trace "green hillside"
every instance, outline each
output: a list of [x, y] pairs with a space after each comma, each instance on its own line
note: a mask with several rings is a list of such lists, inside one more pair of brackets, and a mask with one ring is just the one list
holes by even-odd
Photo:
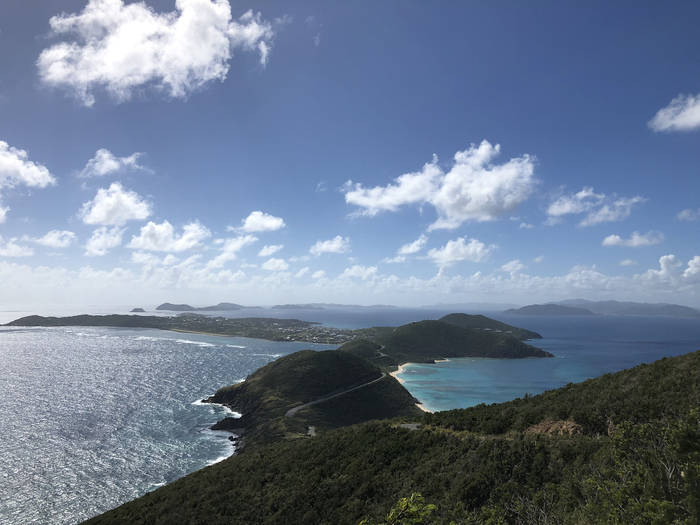
[[[246, 446], [305, 436], [309, 426], [318, 426], [318, 431], [380, 418], [420, 415], [420, 411], [415, 405], [416, 401], [395, 379], [383, 373], [369, 361], [353, 354], [337, 350], [323, 351], [304, 350], [278, 359], [257, 370], [242, 383], [220, 389], [207, 401], [226, 405], [244, 415], [239, 419], [228, 418], [216, 428], [234, 429], [238, 432], [245, 432]], [[323, 401], [296, 411], [300, 406], [315, 401]]]
[[[364, 517], [378, 523], [398, 500], [420, 492], [428, 503], [436, 505], [429, 520], [411, 523], [462, 524], [661, 524], [672, 523], [697, 525], [700, 518], [700, 352], [668, 359], [513, 402], [415, 417], [422, 424], [416, 431], [393, 422], [371, 422], [330, 431], [308, 439], [289, 440], [245, 451], [240, 455], [194, 473], [92, 520], [88, 524], [276, 524], [281, 523], [358, 524]], [[579, 415], [588, 411], [610, 420], [602, 431]], [[490, 430], [486, 425], [492, 420], [508, 422]], [[555, 431], [556, 423], [568, 423], [562, 435]]]
[[514, 337], [480, 330], [463, 328], [447, 322], [427, 320], [413, 323], [399, 327], [390, 332], [378, 337], [375, 341], [384, 347], [382, 351], [400, 362], [424, 362], [436, 359], [466, 357], [507, 358], [552, 357], [552, 354], [522, 342]]
[[452, 313], [441, 318], [438, 320], [466, 328], [493, 331], [499, 331], [503, 334], [510, 335], [522, 341], [530, 339], [542, 339], [542, 336], [538, 333], [513, 326], [507, 324], [482, 315], [473, 315], [461, 313]]

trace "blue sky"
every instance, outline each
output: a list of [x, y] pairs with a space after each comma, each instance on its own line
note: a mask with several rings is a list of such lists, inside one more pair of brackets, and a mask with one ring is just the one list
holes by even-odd
[[231, 2], [224, 0], [35, 0], [9, 0], [0, 9], [0, 175], [0, 303], [125, 304], [150, 308], [165, 300], [203, 305], [222, 301], [263, 305], [309, 302], [412, 305], [476, 301], [525, 304], [576, 297], [700, 305], [700, 2]]

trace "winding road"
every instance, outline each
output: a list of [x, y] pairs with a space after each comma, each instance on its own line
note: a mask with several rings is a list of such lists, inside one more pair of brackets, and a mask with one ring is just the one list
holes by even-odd
[[323, 402], [345, 394], [352, 391], [362, 388], [366, 387], [383, 379], [387, 376], [383, 371], [380, 377], [371, 381], [358, 386], [343, 391], [328, 397], [322, 397], [310, 402], [300, 405], [289, 410], [285, 415], [287, 417], [292, 417], [300, 410], [309, 406]]

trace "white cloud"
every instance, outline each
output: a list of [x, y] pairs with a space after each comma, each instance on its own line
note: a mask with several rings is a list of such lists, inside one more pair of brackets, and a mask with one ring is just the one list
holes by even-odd
[[680, 212], [677, 217], [680, 220], [690, 221], [694, 221], [700, 219], [700, 209], [695, 210], [687, 209]]
[[622, 266], [633, 266], [637, 264], [637, 262], [631, 259], [626, 259], [620, 262], [621, 267]]
[[283, 245], [267, 245], [262, 248], [258, 254], [258, 256], [262, 257], [266, 257], [271, 255], [275, 253], [283, 248]]
[[85, 256], [103, 256], [107, 254], [110, 249], [115, 248], [121, 245], [123, 233], [124, 233], [125, 229], [116, 226], [108, 230], [105, 226], [95, 229], [85, 247], [86, 249]]
[[418, 252], [424, 247], [427, 242], [428, 238], [427, 236], [423, 234], [416, 241], [404, 245], [397, 251], [397, 255], [393, 258], [385, 258], [380, 262], [389, 263], [404, 263], [407, 259], [406, 255], [413, 254]]
[[580, 222], [580, 226], [588, 226], [608, 222], [621, 221], [627, 218], [631, 213], [632, 207], [636, 204], [645, 202], [647, 200], [639, 195], [629, 199], [623, 198], [616, 200], [612, 203], [603, 205], [602, 207], [588, 214], [589, 215]]
[[179, 236], [175, 234], [173, 227], [167, 220], [160, 224], [150, 222], [141, 228], [139, 236], [133, 236], [127, 247], [141, 250], [160, 251], [179, 252], [189, 250], [202, 248], [201, 241], [211, 236], [211, 232], [197, 221], [186, 224], [183, 228], [183, 233]]
[[346, 268], [343, 273], [339, 277], [340, 279], [353, 278], [359, 278], [363, 280], [367, 280], [377, 274], [377, 266], [367, 267], [360, 265], [355, 265], [350, 268]]
[[520, 260], [516, 259], [509, 262], [501, 266], [500, 270], [511, 273], [516, 273], [522, 270], [528, 268]]
[[85, 179], [87, 177], [100, 177], [118, 172], [124, 170], [139, 170], [151, 172], [151, 170], [138, 164], [138, 158], [143, 154], [138, 152], [126, 157], [116, 157], [108, 150], [103, 148], [98, 150], [93, 158], [89, 160], [85, 168], [76, 175]]
[[4, 244], [2, 242], [2, 237], [0, 237], [0, 256], [5, 257], [26, 257], [34, 255], [34, 251], [31, 247], [17, 245], [15, 242], [18, 239], [12, 238]]
[[681, 94], [672, 100], [668, 106], [658, 111], [656, 115], [648, 122], [649, 127], [655, 131], [691, 131], [700, 129], [700, 93], [696, 96]]
[[207, 263], [207, 269], [223, 267], [226, 262], [236, 259], [238, 252], [244, 247], [257, 241], [257, 236], [248, 235], [225, 239], [221, 251], [223, 252]]
[[326, 272], [322, 270], [317, 270], [319, 271], [314, 272], [312, 276], [313, 279], [320, 279], [325, 278], [326, 274]]
[[109, 189], [99, 189], [94, 199], [84, 204], [78, 215], [85, 224], [108, 225], [121, 225], [130, 220], [142, 220], [151, 215], [151, 204], [141, 199], [136, 192], [124, 189], [118, 181], [110, 185]]
[[295, 274], [295, 278], [300, 278], [306, 275], [310, 272], [310, 268], [309, 267], [305, 267], [301, 269]]
[[635, 231], [632, 235], [630, 239], [626, 240], [617, 235], [611, 235], [605, 238], [602, 243], [602, 246], [613, 246], [636, 247], [645, 247], [661, 243], [664, 239], [664, 234], [657, 232], [651, 232], [651, 231], [644, 235], [642, 235]]
[[543, 255], [536, 257], [532, 260], [536, 263], [540, 263], [544, 260], [545, 256]]
[[129, 101], [133, 94], [149, 88], [166, 93], [172, 97], [181, 98], [215, 80], [223, 81], [227, 75], [232, 50], [237, 48], [260, 51], [263, 66], [267, 61], [274, 32], [270, 23], [249, 11], [237, 21], [231, 21], [231, 10], [228, 0], [176, 0], [176, 11], [168, 13], [157, 13], [143, 2], [126, 4], [121, 0], [91, 0], [80, 14], [63, 14], [50, 18], [52, 33], [68, 40], [43, 50], [37, 62], [41, 81], [46, 85], [65, 89], [88, 107], [95, 103], [94, 91], [102, 87], [118, 102]]
[[491, 221], [512, 210], [530, 196], [537, 182], [534, 176], [535, 159], [527, 154], [496, 166], [490, 163], [500, 152], [500, 145], [493, 146], [485, 140], [479, 146], [473, 145], [467, 150], [455, 153], [454, 164], [449, 172], [445, 173], [438, 165], [437, 157], [423, 166], [422, 171], [402, 175], [386, 187], [366, 188], [349, 180], [342, 189], [345, 193], [346, 202], [364, 208], [357, 214], [372, 216], [384, 211], [396, 211], [402, 206], [414, 204], [432, 204], [436, 209], [439, 218], [428, 229], [454, 229], [466, 221]]
[[10, 209], [9, 207], [3, 207], [1, 204], [0, 207], [0, 224], [4, 223], [5, 222], [7, 213]]
[[319, 46], [321, 42], [321, 35], [320, 33], [316, 35], [313, 40], [314, 44], [315, 47], [319, 47]]
[[9, 146], [6, 142], [0, 140], [0, 189], [5, 188], [11, 188], [21, 184], [31, 187], [43, 188], [49, 185], [55, 184], [56, 180], [45, 166], [37, 164], [32, 161], [28, 160], [28, 155], [26, 151]]
[[429, 250], [427, 255], [441, 269], [451, 266], [458, 262], [463, 261], [480, 262], [485, 261], [496, 247], [495, 245], [487, 246], [476, 239], [470, 239], [468, 243], [461, 237], [456, 240], [451, 240], [442, 248]]
[[229, 232], [239, 230], [249, 233], [275, 231], [285, 227], [284, 219], [258, 211], [254, 211], [244, 220], [240, 228], [228, 227]]
[[349, 249], [349, 238], [344, 238], [340, 236], [337, 236], [330, 240], [320, 241], [322, 240], [317, 241], [309, 250], [312, 255], [318, 256], [324, 253], [346, 253]]
[[281, 271], [288, 270], [289, 266], [284, 259], [270, 258], [268, 261], [264, 262], [261, 266], [262, 269], [272, 271]]
[[308, 255], [305, 255], [301, 256], [294, 256], [290, 258], [289, 259], [290, 262], [295, 262], [293, 263], [300, 262], [305, 262], [311, 260], [311, 257]]
[[413, 254], [419, 252], [426, 244], [428, 239], [426, 235], [421, 235], [417, 240], [411, 243], [403, 245], [397, 252], [398, 255], [404, 255]]
[[608, 197], [604, 194], [596, 194], [591, 187], [585, 187], [578, 193], [560, 197], [551, 203], [547, 209], [548, 219], [544, 224], [553, 225], [561, 221], [561, 217], [568, 214], [574, 214], [587, 213], [586, 217], [580, 222], [578, 226], [589, 226], [605, 222], [622, 221], [630, 215], [632, 207], [636, 204], [646, 202], [645, 198], [638, 196], [631, 198], [622, 198]]
[[35, 242], [35, 243], [54, 248], [67, 248], [73, 241], [77, 240], [77, 236], [72, 231], [66, 231], [52, 230], [42, 237], [41, 238], [33, 239], [26, 236], [22, 240]]
[[532, 224], [524, 223], [526, 222], [521, 222], [521, 224], [519, 226], [520, 229], [532, 229], [534, 226]]

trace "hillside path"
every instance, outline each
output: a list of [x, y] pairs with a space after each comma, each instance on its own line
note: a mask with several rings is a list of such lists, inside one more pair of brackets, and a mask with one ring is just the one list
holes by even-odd
[[322, 397], [313, 401], [300, 405], [289, 410], [285, 415], [287, 417], [292, 417], [300, 410], [309, 406], [323, 402], [345, 394], [352, 391], [368, 386], [385, 378], [387, 373], [383, 372], [380, 377], [367, 383], [349, 389], [327, 397]]

